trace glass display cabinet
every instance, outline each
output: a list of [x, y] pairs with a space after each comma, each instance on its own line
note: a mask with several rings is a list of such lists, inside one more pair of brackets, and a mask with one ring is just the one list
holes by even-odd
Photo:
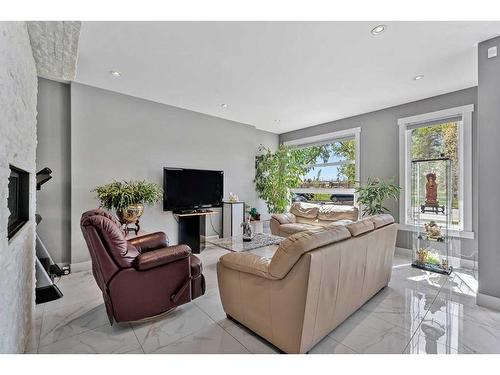
[[422, 159], [412, 161], [411, 188], [411, 205], [413, 225], [412, 242], [412, 266], [430, 271], [446, 274], [450, 274], [452, 270], [448, 258], [450, 242], [449, 232], [451, 227], [452, 211], [451, 160], [446, 157], [432, 159]]

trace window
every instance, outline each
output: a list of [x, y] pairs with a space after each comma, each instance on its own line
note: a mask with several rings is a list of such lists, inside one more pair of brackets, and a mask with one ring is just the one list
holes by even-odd
[[360, 128], [356, 128], [288, 142], [284, 143], [308, 151], [311, 155], [311, 168], [307, 174], [302, 177], [303, 183], [299, 188], [291, 190], [295, 195], [294, 200], [349, 204], [354, 204], [354, 192], [355, 182], [359, 180], [359, 142]]
[[[399, 119], [398, 123], [400, 128], [400, 184], [403, 188], [400, 203], [400, 216], [402, 224], [411, 225], [411, 194], [413, 181], [411, 175], [411, 160], [426, 159], [444, 157], [449, 157], [451, 161], [451, 183], [452, 229], [461, 236], [469, 238], [473, 237], [472, 228], [472, 186], [471, 182], [472, 176], [472, 119], [473, 105], [469, 105], [426, 114]], [[440, 221], [439, 213], [426, 213], [428, 220]]]

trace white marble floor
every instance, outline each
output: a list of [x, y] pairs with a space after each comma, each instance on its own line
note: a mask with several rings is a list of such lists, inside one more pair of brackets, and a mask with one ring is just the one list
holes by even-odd
[[[227, 319], [221, 305], [218, 293], [215, 267], [219, 257], [228, 251], [211, 245], [201, 254], [207, 285], [207, 294], [189, 304], [182, 306], [169, 315], [155, 321], [139, 324], [119, 324], [109, 325], [100, 293], [90, 272], [80, 272], [63, 277], [58, 284], [64, 295], [62, 299], [38, 306], [33, 330], [34, 336], [26, 353], [277, 353], [276, 349], [246, 329]], [[312, 349], [309, 353], [449, 353], [500, 353], [500, 313], [476, 306], [474, 292], [456, 273], [450, 277], [430, 273], [412, 268], [409, 259], [401, 255], [395, 255], [392, 278], [389, 286], [380, 292]]]

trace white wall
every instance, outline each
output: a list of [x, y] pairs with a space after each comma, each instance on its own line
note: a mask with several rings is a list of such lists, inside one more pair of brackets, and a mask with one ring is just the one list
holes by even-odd
[[[35, 207], [35, 171], [37, 83], [36, 70], [25, 22], [0, 22], [0, 226], [0, 352], [4, 353], [23, 352], [29, 339], [35, 299], [34, 294], [35, 225], [34, 221]], [[9, 242], [7, 238], [7, 227], [9, 212], [7, 207], [9, 163], [31, 173], [30, 194], [30, 220]]]
[[[276, 149], [279, 135], [257, 130], [255, 127], [120, 94], [84, 85], [73, 83], [71, 89], [71, 194], [72, 245], [71, 264], [89, 261], [88, 250], [84, 242], [79, 225], [81, 214], [85, 211], [97, 207], [98, 203], [91, 191], [95, 186], [121, 179], [145, 179], [162, 184], [162, 175], [164, 166], [223, 170], [225, 175], [224, 188], [224, 198], [228, 197], [229, 192], [237, 193], [241, 199], [264, 210], [265, 205], [257, 200], [253, 181], [255, 172], [255, 158], [260, 143]], [[177, 243], [178, 227], [171, 212], [163, 212], [161, 203], [153, 207], [147, 207], [141, 222], [142, 228], [148, 232], [159, 230], [166, 232], [172, 243]], [[213, 219], [214, 228], [220, 231], [220, 215]]]

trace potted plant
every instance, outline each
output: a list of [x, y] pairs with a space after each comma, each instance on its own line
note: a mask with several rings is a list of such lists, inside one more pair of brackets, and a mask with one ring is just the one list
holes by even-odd
[[257, 209], [258, 208], [253, 207], [249, 210], [249, 214], [253, 221], [254, 220], [260, 220], [260, 214]]
[[390, 211], [385, 207], [383, 205], [388, 198], [398, 199], [401, 189], [399, 186], [387, 181], [376, 178], [368, 178], [366, 185], [357, 187], [355, 190], [357, 194], [357, 202], [363, 206], [363, 216], [379, 214]]
[[284, 145], [280, 145], [278, 149], [274, 152], [269, 149], [262, 146], [258, 150], [263, 153], [256, 157], [256, 171], [254, 180], [259, 198], [265, 200], [269, 213], [282, 213], [286, 211], [291, 201], [292, 194], [290, 189], [299, 187], [302, 183], [302, 179], [313, 167], [313, 162], [319, 158], [327, 160], [330, 153], [329, 149], [323, 145], [304, 148], [294, 148]]
[[160, 201], [162, 196], [162, 190], [156, 183], [144, 181], [117, 181], [97, 187], [91, 191], [96, 192], [97, 198], [100, 202], [100, 206], [110, 210], [115, 210], [120, 222], [126, 226], [132, 223], [136, 224], [136, 234], [139, 229], [139, 219], [142, 215], [144, 211], [144, 205], [152, 205]]

